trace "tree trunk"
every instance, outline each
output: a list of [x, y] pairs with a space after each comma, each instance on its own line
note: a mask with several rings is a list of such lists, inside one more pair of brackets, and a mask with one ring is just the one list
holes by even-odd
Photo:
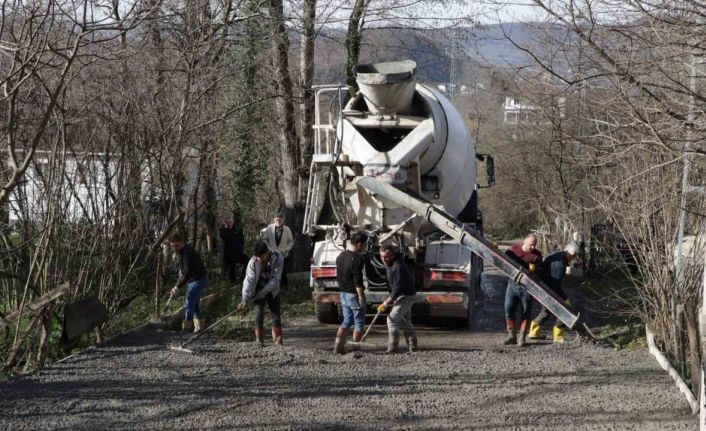
[[45, 362], [48, 343], [50, 337], [51, 331], [52, 309], [52, 304], [48, 304], [41, 312], [41, 318], [40, 337], [36, 360], [39, 367], [43, 366]]
[[205, 228], [206, 244], [206, 248], [209, 254], [215, 254], [218, 248], [215, 246], [216, 234], [218, 227], [218, 221], [217, 216], [218, 206], [217, 204], [219, 200], [216, 192], [216, 188], [215, 184], [216, 180], [216, 152], [203, 155], [205, 164], [204, 169], [204, 173], [202, 193], [202, 199], [204, 207], [203, 220]]
[[155, 318], [159, 318], [160, 312], [160, 298], [161, 292], [163, 288], [163, 275], [164, 257], [162, 253], [157, 253], [155, 256], [156, 263], [155, 280], [155, 296], [154, 300], [155, 312]]
[[701, 372], [701, 350], [698, 325], [698, 308], [687, 305], [685, 308], [685, 315], [689, 354], [689, 362], [692, 385], [692, 392], [698, 400], [700, 392]]
[[[252, 219], [253, 210], [252, 199], [257, 181], [255, 172], [257, 167], [261, 165], [256, 139], [253, 132], [255, 126], [262, 121], [257, 106], [253, 104], [253, 108], [240, 111], [234, 123], [234, 132], [239, 157], [238, 162], [232, 164], [231, 200], [233, 208], [239, 215], [245, 229], [248, 225], [248, 221]], [[263, 20], [253, 18], [244, 21], [242, 51], [238, 53], [243, 64], [236, 95], [239, 104], [243, 105], [253, 103], [257, 97], [256, 90], [256, 79], [259, 66], [258, 59], [264, 47]], [[259, 0], [246, 0], [242, 13], [248, 16], [258, 14], [260, 10]]]
[[[304, 11], [302, 21], [302, 29], [300, 59], [300, 88], [301, 92], [300, 113], [300, 146], [302, 154], [301, 162], [302, 180], [300, 185], [305, 187], [308, 182], [308, 168], [310, 164], [310, 159], [313, 148], [313, 144], [314, 136], [312, 127], [314, 122], [314, 92], [311, 88], [314, 80], [315, 31], [316, 6], [317, 0], [304, 0]], [[302, 197], [306, 192], [305, 190], [301, 192]]]
[[278, 118], [282, 175], [282, 184], [286, 209], [294, 209], [300, 201], [298, 186], [299, 182], [299, 176], [297, 166], [300, 160], [300, 152], [297, 137], [294, 115], [293, 92], [292, 82], [289, 73], [288, 62], [289, 40], [284, 20], [282, 0], [269, 0], [268, 5], [272, 28], [274, 57], [273, 61], [277, 91], [276, 112]]
[[359, 62], [363, 23], [369, 0], [356, 0], [350, 17], [345, 44], [347, 55], [347, 83], [357, 91], [358, 87], [355, 78], [355, 67]]

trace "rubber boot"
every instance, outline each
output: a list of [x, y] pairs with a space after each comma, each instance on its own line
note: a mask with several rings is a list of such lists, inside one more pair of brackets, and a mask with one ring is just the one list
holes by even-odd
[[532, 321], [530, 326], [530, 330], [528, 336], [529, 339], [538, 340], [545, 339], [546, 337], [540, 333], [541, 329], [541, 327], [536, 321]]
[[553, 342], [557, 344], [563, 344], [565, 341], [564, 335], [564, 331], [563, 327], [559, 327], [555, 326], [553, 328]]
[[[347, 335], [348, 330], [339, 326], [334, 344], [333, 353], [336, 354], [345, 354], [345, 347]], [[355, 332], [354, 334], [354, 342], [355, 340]]]
[[194, 328], [193, 332], [195, 333], [198, 333], [202, 331], [204, 329], [203, 320], [204, 319], [195, 319], [193, 320]]
[[354, 329], [353, 336], [353, 341], [356, 342], [360, 342], [363, 336], [363, 332], [361, 331], [355, 331]]
[[183, 320], [182, 330], [185, 331], [190, 332], [193, 330], [194, 326], [194, 324], [192, 320], [185, 320], [184, 322]]
[[389, 337], [388, 343], [388, 347], [385, 353], [387, 354], [391, 354], [395, 353], [399, 344], [399, 333], [394, 333], [396, 334], [390, 334]]
[[506, 320], [508, 336], [507, 337], [503, 342], [504, 345], [507, 345], [516, 344], [517, 340], [517, 333], [514, 322], [515, 321], [507, 319], [509, 320]]
[[521, 324], [520, 330], [518, 335], [517, 344], [518, 346], [523, 347], [526, 343], [526, 339], [530, 324], [529, 325], [529, 320], [523, 320]]
[[336, 337], [334, 344], [333, 353], [336, 354], [341, 354], [341, 355], [345, 354], [345, 350], [346, 338]]
[[255, 340], [256, 344], [260, 347], [264, 347], [263, 329], [261, 328], [255, 328], [254, 330], [255, 336]]
[[274, 344], [278, 346], [282, 346], [283, 344], [283, 339], [282, 330], [281, 326], [272, 326], [272, 336]]
[[414, 336], [411, 337], [405, 336], [405, 339], [408, 349], [409, 352], [412, 353], [417, 351], [418, 341], [417, 343], [417, 338]]

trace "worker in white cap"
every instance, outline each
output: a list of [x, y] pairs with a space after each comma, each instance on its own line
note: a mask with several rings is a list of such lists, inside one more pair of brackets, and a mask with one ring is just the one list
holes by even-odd
[[[543, 261], [540, 272], [540, 277], [542, 281], [568, 305], [570, 305], [568, 298], [561, 286], [567, 268], [574, 259], [578, 256], [579, 248], [573, 241], [565, 246], [562, 251], [557, 251], [548, 255]], [[529, 339], [542, 339], [545, 337], [540, 334], [541, 326], [550, 316], [550, 313], [544, 306], [540, 313], [531, 323], [529, 334]], [[564, 343], [564, 325], [558, 318], [553, 328], [553, 343]]]

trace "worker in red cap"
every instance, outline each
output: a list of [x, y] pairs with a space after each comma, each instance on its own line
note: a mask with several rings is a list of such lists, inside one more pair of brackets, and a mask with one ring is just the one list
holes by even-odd
[[[522, 347], [525, 343], [526, 337], [530, 326], [532, 299], [525, 286], [520, 285], [511, 279], [507, 283], [504, 308], [505, 307], [506, 326], [508, 335], [503, 344], [507, 345], [514, 344]], [[524, 238], [523, 244], [516, 244], [506, 251], [506, 254], [530, 273], [535, 273], [539, 271], [542, 260], [542, 254], [536, 249], [537, 245], [537, 236], [531, 233]], [[515, 318], [517, 307], [520, 306], [520, 315], [519, 338]]]

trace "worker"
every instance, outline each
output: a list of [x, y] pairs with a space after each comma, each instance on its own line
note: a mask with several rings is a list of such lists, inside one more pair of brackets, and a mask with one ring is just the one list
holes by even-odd
[[[573, 260], [577, 258], [580, 250], [576, 243], [572, 242], [565, 246], [562, 251], [557, 251], [548, 255], [544, 260], [542, 264], [540, 275], [541, 280], [568, 305], [570, 305], [568, 298], [561, 285], [567, 268]], [[540, 333], [542, 324], [549, 318], [550, 313], [544, 306], [540, 313], [531, 323], [529, 335], [529, 339], [545, 339]], [[558, 318], [553, 328], [553, 343], [564, 343], [564, 325]]]
[[412, 307], [415, 302], [416, 290], [414, 279], [411, 272], [405, 264], [403, 255], [397, 254], [395, 248], [390, 245], [383, 245], [380, 249], [380, 257], [386, 267], [386, 276], [390, 291], [388, 298], [378, 306], [377, 311], [384, 312], [387, 307], [392, 306], [387, 319], [389, 341], [386, 353], [390, 354], [396, 352], [399, 342], [400, 329], [404, 331], [406, 341], [409, 352], [415, 352], [417, 348], [417, 339], [415, 330], [412, 324], [411, 315]]
[[[508, 335], [504, 342], [505, 345], [516, 344], [520, 346], [524, 346], [527, 334], [530, 324], [532, 300], [525, 286], [522, 286], [511, 279], [507, 283], [504, 307], [505, 307], [506, 326]], [[542, 254], [536, 249], [537, 243], [537, 236], [531, 233], [525, 237], [522, 244], [516, 244], [506, 251], [506, 254], [530, 273], [538, 272], [542, 259]], [[520, 319], [519, 338], [515, 319], [515, 315], [518, 304], [521, 308]]]
[[253, 255], [248, 263], [245, 278], [243, 282], [241, 302], [238, 307], [239, 312], [243, 312], [248, 304], [252, 303], [255, 310], [255, 327], [254, 331], [256, 342], [259, 346], [264, 346], [263, 332], [264, 316], [264, 307], [266, 303], [272, 317], [272, 337], [275, 345], [283, 345], [283, 340], [281, 316], [281, 306], [280, 283], [283, 270], [284, 257], [275, 250], [271, 250], [265, 242], [259, 240], [255, 245]]
[[179, 233], [173, 233], [168, 240], [172, 251], [178, 255], [180, 274], [177, 282], [171, 291], [171, 295], [175, 295], [182, 286], [186, 285], [185, 308], [185, 318], [183, 324], [183, 329], [189, 331], [193, 330], [196, 333], [200, 332], [204, 327], [199, 303], [202, 292], [207, 286], [207, 274], [206, 269], [198, 253], [193, 247], [185, 243], [184, 237]]
[[230, 283], [236, 283], [236, 265], [240, 264], [242, 267], [240, 276], [243, 280], [249, 259], [244, 252], [244, 236], [242, 228], [240, 225], [238, 216], [235, 214], [231, 217], [226, 218], [219, 230], [219, 236], [222, 242], [223, 250], [223, 274], [227, 276]]
[[[278, 252], [285, 259], [287, 258], [294, 244], [293, 236], [289, 227], [285, 225], [285, 215], [283, 211], [277, 211], [274, 215], [273, 223], [269, 225], [260, 232], [260, 239], [264, 241], [270, 249]], [[283, 270], [281, 284], [286, 287], [288, 283], [286, 271]]]
[[333, 352], [339, 354], [344, 354], [347, 335], [350, 328], [354, 325], [353, 341], [357, 343], [361, 340], [364, 328], [367, 308], [365, 294], [365, 287], [363, 283], [363, 272], [365, 264], [365, 259], [363, 253], [368, 238], [365, 234], [359, 232], [352, 234], [347, 250], [341, 253], [336, 260], [337, 280], [340, 291], [340, 301], [342, 306], [343, 320], [337, 332]]

